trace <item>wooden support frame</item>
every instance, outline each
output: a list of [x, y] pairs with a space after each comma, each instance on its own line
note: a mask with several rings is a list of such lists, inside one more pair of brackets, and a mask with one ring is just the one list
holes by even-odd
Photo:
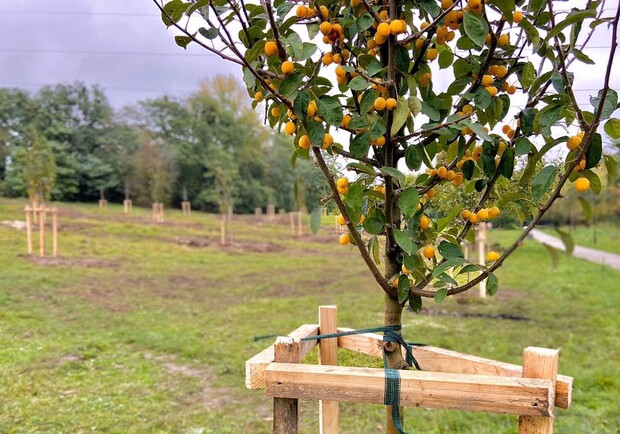
[[[422, 371], [400, 371], [401, 394], [400, 401], [402, 405], [434, 409], [449, 409], [519, 415], [519, 434], [553, 434], [553, 407], [569, 408], [571, 401], [573, 378], [557, 374], [558, 351], [531, 347], [525, 348], [523, 367], [430, 346], [418, 346], [413, 348], [414, 355], [422, 367]], [[325, 434], [338, 434], [338, 401], [344, 401], [380, 404], [384, 403], [385, 373], [384, 369], [337, 366], [337, 349], [344, 348], [375, 357], [381, 357], [383, 338], [380, 334], [370, 333], [323, 339], [319, 344], [319, 366], [298, 363], [317, 345], [316, 340], [302, 340], [306, 337], [353, 330], [337, 327], [337, 311], [335, 306], [320, 306], [319, 311], [319, 325], [303, 325], [290, 334], [288, 339], [277, 341], [287, 343], [289, 351], [297, 351], [298, 357], [291, 362], [278, 362], [276, 344], [269, 347], [246, 362], [246, 387], [253, 389], [265, 388], [267, 397], [286, 400], [311, 399], [320, 400], [320, 433]], [[287, 417], [295, 422], [274, 421], [274, 432], [295, 432], [298, 415]], [[287, 426], [286, 430], [277, 431], [276, 426]], [[274, 418], [285, 417], [275, 413], [274, 407]], [[292, 342], [299, 350], [291, 349]]]
[[187, 216], [191, 215], [191, 202], [187, 201], [183, 201], [181, 202], [182, 214], [183, 216]]
[[33, 255], [33, 224], [38, 224], [39, 240], [39, 256], [43, 258], [46, 254], [46, 234], [47, 214], [51, 214], [52, 257], [58, 256], [58, 209], [55, 207], [47, 207], [43, 205], [34, 207], [27, 205], [24, 209], [26, 221], [26, 233], [27, 255]]
[[98, 204], [99, 205], [99, 209], [102, 210], [107, 211], [108, 207], [108, 201], [105, 199], [99, 199]]
[[132, 213], [132, 200], [130, 199], [124, 199], [123, 204], [123, 206], [124, 214], [128, 214]]
[[303, 217], [300, 211], [294, 212], [289, 212], [289, 217], [291, 228], [291, 232], [292, 236], [303, 236]]
[[164, 207], [163, 203], [156, 202], [152, 204], [152, 221], [155, 223], [164, 223], [165, 220], [164, 215]]

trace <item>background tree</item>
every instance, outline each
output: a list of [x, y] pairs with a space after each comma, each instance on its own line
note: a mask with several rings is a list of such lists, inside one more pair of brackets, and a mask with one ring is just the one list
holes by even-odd
[[[518, 246], [556, 200], [569, 178], [581, 192], [600, 180], [592, 169], [601, 161], [602, 139], [597, 131], [601, 122], [611, 117], [618, 104], [618, 93], [608, 88], [615, 54], [620, 5], [612, 16], [605, 16], [602, 3], [593, 2], [560, 15], [555, 10], [556, 2], [539, 0], [517, 3], [505, 0], [420, 2], [405, 0], [335, 2], [323, 0], [297, 6], [283, 0], [261, 1], [260, 5], [242, 2], [208, 1], [193, 2], [153, 0], [161, 11], [164, 23], [182, 33], [174, 39], [182, 48], [193, 42], [242, 68], [249, 94], [258, 102], [266, 101], [270, 126], [285, 125], [285, 131], [294, 136], [295, 157], [308, 158], [310, 154], [323, 173], [349, 232], [340, 241], [354, 243], [385, 296], [384, 315], [386, 325], [400, 325], [402, 310], [407, 300], [415, 310], [421, 306], [421, 297], [434, 297], [436, 301], [466, 291], [486, 278], [488, 291], [494, 294], [498, 285], [494, 272]], [[481, 267], [480, 276], [465, 284], [447, 275], [478, 268], [464, 259], [460, 244], [476, 223], [499, 216], [499, 193], [496, 187], [500, 177], [517, 184], [529, 195], [526, 218], [532, 222], [498, 260]], [[571, 67], [575, 61], [593, 63], [584, 51], [591, 36], [579, 34], [593, 31], [599, 24], [610, 24], [612, 39], [601, 90], [590, 107], [581, 107], [575, 97]], [[423, 216], [433, 210], [432, 188], [459, 178], [463, 185], [473, 184], [471, 210], [454, 209], [445, 219], [433, 222]], [[332, 172], [326, 164], [324, 154], [337, 154], [349, 159], [349, 167], [360, 174], [353, 182]], [[408, 368], [397, 345], [386, 343], [387, 365], [392, 368]], [[401, 159], [413, 171], [424, 165], [436, 172], [417, 176], [414, 185], [406, 188]], [[566, 145], [570, 151], [561, 165], [548, 164], [543, 158], [549, 150]], [[335, 142], [332, 134], [337, 128], [350, 134], [348, 149]], [[379, 235], [385, 239], [383, 273], [378, 268]], [[552, 127], [561, 121], [573, 131], [570, 137]], [[454, 157], [438, 166], [435, 157], [442, 151]], [[522, 173], [514, 172], [518, 156], [526, 157]], [[522, 56], [528, 45], [534, 54], [529, 59]], [[515, 105], [517, 90], [523, 103]], [[358, 224], [362, 215], [366, 217], [363, 226]]]

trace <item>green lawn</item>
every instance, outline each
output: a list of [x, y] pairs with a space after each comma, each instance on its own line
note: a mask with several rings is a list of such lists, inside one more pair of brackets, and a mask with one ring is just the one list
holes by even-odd
[[[603, 223], [593, 226], [563, 227], [560, 229], [571, 234], [576, 244], [581, 246], [593, 248], [613, 253], [620, 254], [620, 226], [615, 224]], [[557, 236], [557, 232], [552, 229], [545, 229], [545, 231], [551, 235]]]
[[[325, 218], [326, 228], [316, 237], [292, 238], [287, 224], [259, 223], [253, 216], [236, 217], [234, 248], [218, 248], [219, 222], [215, 217], [197, 213], [185, 219], [177, 212], [168, 212], [166, 224], [153, 225], [144, 209], [129, 217], [123, 216], [121, 206], [111, 206], [106, 214], [92, 206], [61, 204], [61, 262], [41, 262], [25, 256], [25, 233], [0, 224], [0, 433], [106, 432], [117, 433], [270, 433], [271, 402], [259, 391], [247, 391], [244, 386], [244, 362], [271, 342], [252, 340], [255, 335], [289, 332], [301, 324], [316, 322], [317, 305], [338, 304], [340, 325], [360, 328], [382, 324], [382, 297], [353, 248], [339, 246], [331, 217]], [[551, 270], [545, 249], [528, 240], [499, 273], [500, 291], [496, 297], [486, 300], [467, 298], [446, 301], [437, 307], [432, 299], [424, 303], [432, 314], [405, 314], [405, 338], [463, 352], [519, 364], [523, 348], [530, 345], [561, 348], [560, 372], [575, 377], [574, 403], [569, 410], [557, 410], [556, 433], [616, 433], [620, 422], [618, 410], [620, 329], [618, 284], [620, 273], [564, 256], [557, 269]], [[411, 433], [516, 433], [516, 418], [488, 414], [407, 409], [406, 428]], [[341, 433], [379, 433], [385, 421], [383, 406], [343, 404], [341, 408]], [[302, 433], [317, 433], [317, 402], [305, 402], [302, 407]], [[0, 199], [0, 221], [23, 219], [20, 202]], [[492, 232], [492, 241], [506, 246], [517, 232]], [[379, 364], [342, 351], [341, 362]], [[523, 321], [492, 319], [499, 314], [523, 317]]]

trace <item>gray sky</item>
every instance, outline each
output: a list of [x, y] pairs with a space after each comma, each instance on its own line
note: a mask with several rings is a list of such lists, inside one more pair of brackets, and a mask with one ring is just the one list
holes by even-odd
[[[164, 27], [157, 9], [151, 0], [14, 0], [0, 2], [0, 66], [0, 87], [22, 87], [35, 91], [40, 85], [80, 80], [89, 84], [101, 84], [115, 107], [166, 93], [181, 95], [197, 89], [199, 80], [221, 73], [236, 75], [241, 81], [241, 73], [237, 65], [230, 64], [191, 44], [186, 52], [174, 43], [174, 32]], [[576, 62], [571, 68], [575, 73], [575, 87], [578, 99], [587, 109], [589, 95], [595, 95], [602, 84], [610, 32], [606, 26], [600, 26], [593, 36], [588, 53], [598, 64], [594, 67]], [[586, 0], [576, 0], [570, 3], [557, 2], [556, 10], [568, 10], [571, 6], [578, 7]], [[605, 16], [611, 15], [619, 0], [607, 0]], [[612, 87], [620, 88], [620, 78], [617, 72], [612, 79]], [[617, 59], [613, 69], [620, 72], [620, 59]], [[519, 105], [519, 99], [514, 100], [515, 105]]]
[[159, 13], [151, 0], [13, 0], [0, 2], [0, 87], [21, 87], [34, 91], [41, 85], [80, 80], [88, 84], [100, 84], [115, 107], [167, 93], [181, 95], [197, 89], [200, 80], [218, 74], [233, 74], [242, 80], [237, 65], [231, 65], [197, 47], [188, 47], [187, 53], [175, 44], [173, 32], [167, 30], [161, 21]]

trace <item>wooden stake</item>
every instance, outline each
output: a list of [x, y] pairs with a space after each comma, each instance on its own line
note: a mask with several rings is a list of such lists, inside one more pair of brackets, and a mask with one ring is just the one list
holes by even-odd
[[[339, 430], [339, 406], [338, 401], [329, 401], [321, 400], [319, 403], [319, 425], [321, 434], [338, 434]], [[337, 332], [337, 306], [319, 306], [319, 334], [329, 334]], [[331, 338], [329, 339], [322, 339], [319, 343], [319, 365], [338, 365], [338, 338]]]
[[[273, 413], [273, 434], [298, 434], [298, 399], [292, 398], [274, 398]], [[300, 350], [299, 341], [289, 337], [279, 337], [276, 341], [274, 349], [274, 361], [278, 363], [299, 363], [300, 359]]]
[[44, 257], [45, 255], [45, 209], [44, 205], [38, 208], [37, 210], [39, 214], [39, 242], [40, 244], [39, 249], [40, 257]]
[[54, 207], [51, 209], [52, 217], [52, 255], [53, 257], [57, 257], [58, 253], [58, 247], [57, 224], [57, 209], [58, 208]]
[[27, 253], [28, 255], [32, 255], [33, 251], [32, 234], [32, 225], [31, 214], [34, 210], [29, 206], [25, 206], [26, 225], [27, 247]]
[[[478, 252], [478, 261], [480, 265], [485, 265], [486, 261], [486, 223], [481, 223], [478, 227], [476, 233], [476, 241]], [[479, 294], [481, 298], [485, 298], [487, 296], [486, 291], [486, 280], [484, 280], [479, 283]]]
[[257, 216], [257, 217], [262, 215], [262, 208], [260, 208], [256, 207], [255, 210], [255, 216]]
[[128, 199], [123, 200], [124, 212], [126, 214], [128, 214], [132, 212], [132, 200]]
[[221, 221], [221, 245], [226, 245], [227, 241], [227, 219], [225, 214], [222, 214]]
[[297, 234], [298, 236], [302, 236], [303, 234], [302, 217], [302, 213], [300, 210], [297, 214], [298, 221], [297, 226]]
[[552, 434], [554, 420], [552, 411], [554, 406], [555, 391], [558, 368], [559, 351], [557, 350], [533, 347], [529, 347], [524, 350], [523, 373], [523, 378], [528, 378], [549, 379], [553, 381], [553, 390], [551, 394], [550, 413], [549, 417], [535, 416], [520, 416], [519, 421], [519, 434]]

